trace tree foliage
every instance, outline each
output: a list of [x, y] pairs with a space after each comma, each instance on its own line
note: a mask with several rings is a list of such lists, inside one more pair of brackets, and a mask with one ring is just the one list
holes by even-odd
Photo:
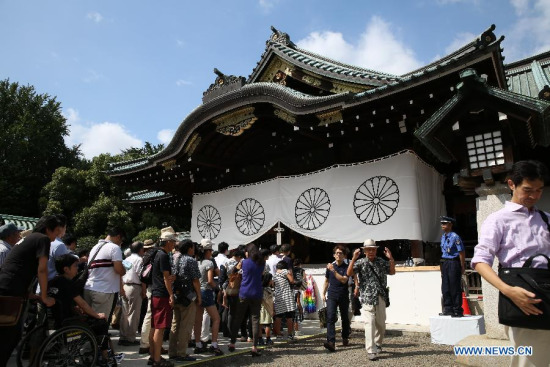
[[160, 229], [156, 227], [147, 227], [138, 233], [133, 239], [133, 241], [139, 241], [143, 242], [148, 239], [152, 239], [155, 242], [159, 239], [160, 235]]
[[65, 145], [64, 137], [68, 135], [68, 127], [65, 119], [61, 113], [61, 106], [54, 98], [46, 94], [38, 94], [32, 86], [21, 86], [17, 83], [10, 83], [8, 79], [0, 81], [0, 147], [0, 191], [3, 195], [0, 205], [0, 212], [31, 216], [39, 216], [38, 200], [42, 187], [49, 181], [55, 169], [62, 166], [73, 167], [80, 165], [80, 153], [78, 145], [70, 148]]

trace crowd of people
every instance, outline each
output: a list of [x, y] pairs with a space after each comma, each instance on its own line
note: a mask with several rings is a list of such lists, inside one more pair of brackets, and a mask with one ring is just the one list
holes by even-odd
[[[61, 214], [41, 217], [30, 235], [13, 224], [0, 225], [0, 298], [37, 301], [38, 309], [56, 307], [62, 321], [76, 317], [98, 336], [106, 336], [117, 303], [121, 309], [119, 346], [139, 346], [139, 354], [150, 354], [148, 364], [157, 367], [170, 367], [175, 362], [196, 360], [193, 355], [209, 353], [219, 356], [235, 350], [236, 341], [251, 342], [251, 356], [261, 356], [259, 345], [271, 345], [275, 336], [294, 343], [303, 317], [301, 295], [306, 283], [299, 259], [292, 259], [290, 245], [273, 245], [268, 249], [260, 249], [253, 243], [236, 247], [230, 251], [228, 243], [218, 243], [216, 252], [212, 240], [205, 238], [198, 243], [180, 239], [172, 227], [162, 228], [158, 241], [132, 242], [124, 256], [121, 248], [127, 237], [122, 229], [114, 227], [89, 251], [75, 253], [77, 238], [67, 233], [67, 218]], [[513, 196], [503, 209], [490, 215], [482, 226], [472, 265], [481, 276], [517, 305], [527, 315], [542, 315], [539, 305], [544, 301], [525, 289], [504, 283], [491, 267], [496, 256], [502, 266], [520, 267], [527, 258], [547, 254], [550, 242], [548, 215], [534, 206], [540, 199], [549, 172], [540, 162], [525, 161], [514, 164], [508, 184]], [[365, 321], [365, 346], [369, 360], [376, 361], [382, 350], [385, 331], [386, 309], [389, 305], [388, 275], [395, 274], [395, 261], [388, 247], [379, 252], [375, 240], [367, 239], [348, 260], [348, 246], [336, 245], [333, 250], [334, 261], [327, 263], [322, 297], [326, 304], [327, 336], [324, 346], [330, 353], [336, 350], [336, 321], [338, 310], [342, 319], [341, 330], [342, 346], [349, 346], [351, 333], [349, 307], [355, 297]], [[445, 216], [440, 219], [444, 234], [441, 239], [443, 316], [462, 317], [459, 280], [465, 269], [464, 245], [453, 229], [454, 218]], [[533, 345], [533, 356], [513, 356], [512, 365], [548, 365], [548, 354], [542, 353], [549, 340], [548, 328], [536, 329], [513, 326], [505, 328], [514, 346]], [[0, 367], [5, 366], [22, 335], [25, 317], [19, 317], [14, 325], [0, 326]], [[108, 339], [102, 337], [99, 344], [100, 365], [108, 365], [109, 360], [122, 361], [125, 355], [115, 352]], [[225, 353], [218, 343], [220, 334], [231, 339]], [[536, 268], [549, 267], [545, 262], [533, 261]], [[167, 334], [169, 342], [168, 351], [162, 347]], [[141, 339], [137, 340], [136, 335], [141, 327]]]

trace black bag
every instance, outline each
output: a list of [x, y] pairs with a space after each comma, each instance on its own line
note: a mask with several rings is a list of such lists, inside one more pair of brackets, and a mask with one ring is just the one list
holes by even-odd
[[151, 285], [153, 276], [153, 263], [156, 255], [159, 250], [158, 248], [153, 248], [147, 252], [143, 257], [142, 262], [142, 267], [139, 273], [139, 277], [141, 282], [147, 285]]
[[[539, 329], [550, 330], [550, 261], [549, 257], [543, 254], [537, 254], [528, 258], [523, 267], [515, 268], [499, 268], [499, 276], [502, 281], [511, 286], [518, 286], [536, 294], [536, 298], [542, 299], [542, 302], [534, 305], [543, 311], [543, 315], [526, 315], [519, 307], [515, 305], [511, 299], [499, 292], [498, 314], [499, 318], [499, 323], [509, 326], [531, 329]], [[548, 263], [546, 268], [530, 268], [534, 258], [539, 256], [545, 257]]]
[[[189, 286], [189, 281], [184, 277], [176, 273], [176, 279], [173, 284], [173, 289], [174, 299], [176, 303], [187, 307], [195, 300], [197, 296], [195, 291], [191, 284]], [[181, 255], [176, 265], [176, 269], [179, 269], [179, 265], [181, 261]]]

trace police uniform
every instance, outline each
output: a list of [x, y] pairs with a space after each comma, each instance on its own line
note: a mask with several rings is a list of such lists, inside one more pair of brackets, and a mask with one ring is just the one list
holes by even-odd
[[[463, 316], [461, 283], [462, 275], [462, 268], [459, 253], [465, 251], [463, 243], [459, 235], [452, 231], [441, 236], [441, 248], [442, 252], [441, 265], [443, 306], [443, 311], [442, 315], [449, 315], [459, 317]], [[449, 222], [454, 224], [455, 220], [453, 218], [442, 216], [441, 223]]]

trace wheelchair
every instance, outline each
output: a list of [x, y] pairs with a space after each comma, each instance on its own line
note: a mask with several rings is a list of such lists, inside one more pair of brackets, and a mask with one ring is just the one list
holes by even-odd
[[110, 338], [108, 334], [99, 336], [94, 334], [91, 328], [77, 318], [61, 319], [54, 317], [55, 309], [42, 307], [41, 311], [37, 312], [36, 321], [20, 342], [17, 348], [16, 362], [18, 367], [32, 367], [53, 366], [51, 367], [96, 366], [97, 361], [101, 360], [98, 346], [105, 342], [107, 337], [109, 359], [102, 366], [116, 367], [117, 363], [112, 351]]

